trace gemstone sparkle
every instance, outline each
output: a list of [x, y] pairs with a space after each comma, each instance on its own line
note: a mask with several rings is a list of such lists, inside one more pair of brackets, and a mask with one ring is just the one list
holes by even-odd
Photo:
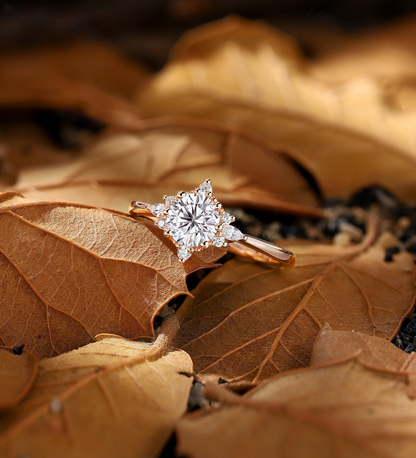
[[211, 241], [215, 236], [217, 232], [216, 226], [220, 221], [220, 215], [213, 201], [203, 193], [191, 192], [186, 194], [180, 199], [176, 199], [171, 205], [167, 211], [165, 219], [166, 225], [170, 232], [170, 236], [180, 245], [186, 247], [193, 248], [201, 246], [204, 242]]

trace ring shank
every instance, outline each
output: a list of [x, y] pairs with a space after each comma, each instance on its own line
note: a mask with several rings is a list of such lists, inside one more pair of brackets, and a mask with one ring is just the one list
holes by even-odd
[[[264, 263], [275, 265], [279, 265], [283, 267], [293, 267], [296, 261], [296, 256], [290, 251], [286, 249], [255, 237], [244, 233], [244, 240], [230, 241], [230, 247], [229, 251], [235, 254], [255, 260]], [[150, 211], [151, 204], [137, 201], [133, 201], [130, 206], [129, 210], [130, 214], [148, 219], [154, 221], [159, 220]]]
[[235, 254], [253, 259], [260, 262], [271, 264], [278, 264], [284, 267], [293, 267], [296, 261], [296, 256], [291, 251], [271, 243], [246, 234], [244, 234], [246, 240], [238, 240], [240, 241], [230, 243], [230, 251]]

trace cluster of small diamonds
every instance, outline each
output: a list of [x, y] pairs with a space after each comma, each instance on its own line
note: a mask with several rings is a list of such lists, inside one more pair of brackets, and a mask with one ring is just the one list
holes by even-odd
[[189, 193], [180, 192], [175, 196], [165, 196], [163, 204], [159, 203], [149, 207], [152, 214], [159, 218], [156, 223], [159, 228], [165, 231], [165, 235], [171, 239], [178, 249], [177, 254], [181, 262], [185, 262], [196, 251], [200, 251], [210, 246], [221, 247], [226, 247], [229, 241], [235, 241], [244, 239], [244, 235], [235, 227], [230, 225], [236, 218], [223, 210], [222, 206], [212, 195], [212, 182], [208, 179], [197, 188]]

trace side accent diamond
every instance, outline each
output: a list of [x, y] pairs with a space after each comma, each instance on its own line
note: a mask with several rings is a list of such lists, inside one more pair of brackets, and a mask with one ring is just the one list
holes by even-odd
[[227, 224], [229, 224], [235, 220], [234, 216], [229, 213], [224, 213], [222, 216], [222, 221]]
[[221, 247], [223, 246], [225, 242], [225, 238], [223, 237], [214, 237], [212, 241], [212, 244], [217, 247]]
[[175, 201], [176, 197], [174, 196], [169, 196], [167, 197], [166, 197], [165, 201], [165, 205], [168, 207], [169, 206]]
[[207, 183], [202, 183], [199, 187], [200, 191], [205, 193], [207, 192], [211, 192], [212, 194], [212, 188], [211, 184]]
[[192, 253], [188, 251], [189, 250], [185, 247], [181, 247], [177, 252], [178, 257], [182, 260], [184, 261], [190, 258]]
[[227, 240], [234, 241], [242, 240], [244, 237], [241, 231], [237, 228], [233, 226], [226, 224], [222, 229], [222, 234]]
[[164, 204], [158, 203], [159, 204], [152, 205], [150, 208], [151, 213], [156, 216], [158, 217], [162, 216], [164, 208]]

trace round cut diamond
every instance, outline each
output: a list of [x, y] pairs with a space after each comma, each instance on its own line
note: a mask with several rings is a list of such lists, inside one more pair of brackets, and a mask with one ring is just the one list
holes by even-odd
[[165, 221], [162, 219], [161, 219], [157, 222], [157, 226], [161, 229], [164, 229], [165, 227]]
[[201, 191], [202, 192], [206, 193], [207, 192], [211, 192], [212, 194], [212, 185], [209, 183], [204, 182], [204, 183], [201, 184], [199, 188]]
[[169, 206], [175, 201], [176, 197], [174, 196], [169, 196], [167, 197], [166, 197], [165, 201], [165, 205], [168, 207]]
[[204, 194], [199, 194], [195, 192], [184, 194], [183, 198], [175, 200], [167, 211], [167, 215], [165, 219], [170, 236], [180, 245], [192, 248], [200, 246], [205, 242], [211, 240], [215, 237], [217, 230], [215, 226], [219, 223], [220, 219], [219, 211], [215, 208], [214, 202]]
[[222, 221], [227, 224], [229, 224], [234, 221], [234, 219], [232, 215], [228, 213], [224, 213], [222, 216]]
[[178, 257], [184, 261], [190, 258], [192, 253], [189, 252], [186, 248], [187, 247], [183, 247], [179, 249], [178, 248], [177, 253]]
[[225, 238], [223, 237], [214, 237], [213, 241], [212, 239], [212, 244], [217, 247], [221, 247], [223, 246], [225, 242]]
[[150, 208], [151, 213], [156, 216], [158, 217], [162, 216], [164, 208], [164, 205], [160, 203], [158, 204], [152, 205]]

